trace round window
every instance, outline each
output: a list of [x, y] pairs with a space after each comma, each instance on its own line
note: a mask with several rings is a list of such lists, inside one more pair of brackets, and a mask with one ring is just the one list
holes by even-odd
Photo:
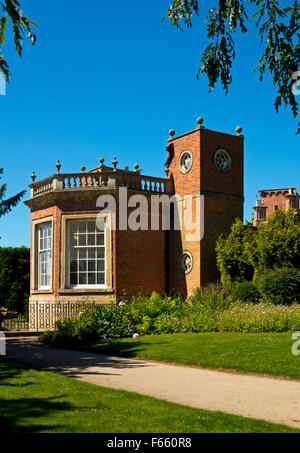
[[193, 157], [192, 153], [188, 150], [184, 150], [181, 154], [179, 158], [179, 163], [178, 161], [180, 171], [184, 174], [189, 172], [192, 166], [193, 162]]
[[218, 170], [222, 172], [226, 172], [230, 169], [231, 165], [231, 158], [228, 152], [223, 149], [219, 149], [215, 152], [214, 157], [214, 162], [215, 166]]
[[193, 258], [191, 253], [187, 251], [184, 251], [182, 255], [181, 262], [181, 267], [184, 273], [187, 274], [192, 270], [193, 264]]

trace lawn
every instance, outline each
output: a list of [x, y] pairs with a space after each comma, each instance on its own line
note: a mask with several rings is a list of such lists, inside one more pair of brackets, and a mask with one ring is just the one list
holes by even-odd
[[130, 338], [111, 340], [108, 344], [103, 344], [99, 341], [87, 345], [88, 351], [120, 356], [135, 357], [206, 367], [243, 370], [250, 372], [289, 376], [295, 378], [300, 378], [300, 356], [293, 356], [291, 350], [292, 343], [291, 333], [191, 333], [185, 334], [155, 335], [140, 337], [137, 341]]
[[43, 433], [47, 432], [58, 433], [120, 433], [169, 432], [176, 433], [235, 432], [250, 432], [254, 433], [269, 432], [300, 432], [289, 427], [217, 412], [195, 409], [128, 392], [104, 388], [72, 379], [58, 374], [36, 370], [4, 359], [0, 359], [0, 431], [5, 433], [20, 432]]

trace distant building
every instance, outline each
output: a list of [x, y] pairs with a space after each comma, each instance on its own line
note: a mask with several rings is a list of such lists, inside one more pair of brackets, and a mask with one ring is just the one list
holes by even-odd
[[276, 210], [280, 209], [286, 211], [290, 209], [295, 210], [298, 215], [300, 215], [299, 202], [299, 195], [297, 192], [296, 188], [289, 187], [291, 188], [279, 189], [275, 189], [261, 190], [258, 192], [260, 196], [260, 200], [256, 199], [256, 206], [254, 206], [254, 216], [253, 225], [257, 226], [261, 223], [266, 221]]

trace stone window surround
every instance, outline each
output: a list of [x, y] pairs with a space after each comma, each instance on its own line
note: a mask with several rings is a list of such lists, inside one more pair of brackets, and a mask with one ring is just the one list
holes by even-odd
[[[80, 211], [75, 213], [61, 213], [60, 258], [60, 287], [58, 292], [61, 294], [66, 293], [70, 294], [95, 293], [100, 293], [113, 292], [112, 283], [112, 232], [110, 227], [111, 223], [111, 213], [87, 212]], [[69, 288], [67, 285], [66, 271], [67, 273], [67, 220], [82, 220], [95, 219], [99, 216], [105, 219], [106, 225], [105, 233], [106, 235], [106, 287], [92, 288], [86, 287], [88, 288], [77, 287]]]

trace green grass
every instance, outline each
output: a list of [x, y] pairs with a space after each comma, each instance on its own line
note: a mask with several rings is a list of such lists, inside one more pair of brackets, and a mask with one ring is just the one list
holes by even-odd
[[129, 339], [112, 340], [107, 344], [102, 344], [98, 342], [88, 344], [87, 348], [89, 351], [120, 356], [144, 358], [204, 367], [234, 369], [258, 373], [265, 373], [300, 378], [300, 356], [293, 356], [291, 350], [292, 343], [291, 333], [200, 333], [190, 334], [155, 335], [141, 337], [137, 340]]
[[119, 433], [168, 432], [172, 433], [237, 432], [250, 432], [254, 433], [269, 432], [300, 432], [288, 427], [251, 419], [221, 413], [195, 409], [128, 392], [109, 389], [78, 381], [58, 374], [36, 370], [0, 358], [0, 431], [8, 433], [16, 432], [95, 433]]

